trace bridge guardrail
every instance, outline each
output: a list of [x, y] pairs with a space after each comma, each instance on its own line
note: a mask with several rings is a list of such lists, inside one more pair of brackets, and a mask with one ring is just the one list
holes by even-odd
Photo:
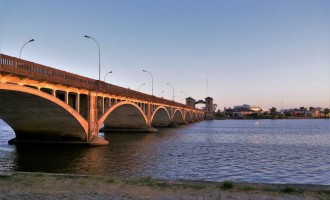
[[161, 98], [150, 95], [133, 90], [110, 84], [106, 83], [102, 81], [96, 80], [71, 73], [35, 63], [17, 58], [3, 54], [0, 54], [0, 71], [8, 73], [13, 73], [22, 76], [26, 77], [30, 77], [37, 80], [59, 83], [63, 85], [72, 86], [80, 88], [108, 93], [129, 98], [144, 100], [150, 102], [169, 105], [179, 107], [193, 109], [201, 111], [200, 109], [189, 107], [184, 104]]

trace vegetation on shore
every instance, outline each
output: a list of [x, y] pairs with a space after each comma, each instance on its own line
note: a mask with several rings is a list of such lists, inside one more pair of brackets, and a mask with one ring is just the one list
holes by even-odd
[[233, 115], [232, 111], [228, 113], [229, 112], [220, 112], [220, 110], [216, 111], [214, 115], [215, 119], [223, 120], [228, 119], [308, 119], [312, 118], [313, 119], [317, 118], [317, 119], [321, 118], [325, 119], [329, 119], [330, 115], [330, 111], [329, 108], [325, 108], [323, 112], [323, 116], [321, 117], [316, 117], [300, 116], [296, 116], [291, 112], [281, 112], [277, 111], [277, 108], [273, 107], [266, 112], [262, 111], [249, 111], [245, 113], [243, 112], [238, 115]]
[[221, 198], [230, 199], [233, 197], [236, 199], [258, 199], [266, 197], [271, 197], [275, 199], [309, 198], [324, 199], [330, 199], [330, 186], [302, 185], [286, 185], [264, 184], [237, 183], [227, 180], [221, 183], [215, 182], [196, 181], [174, 180], [158, 180], [151, 177], [137, 178], [123, 178], [108, 176], [86, 176], [55, 174], [33, 173], [14, 173], [12, 174], [0, 174], [0, 198], [9, 199], [13, 199], [20, 198], [23, 194], [27, 199], [44, 198], [48, 199], [61, 198], [78, 199], [82, 198], [115, 199], [179, 199], [223, 199]]

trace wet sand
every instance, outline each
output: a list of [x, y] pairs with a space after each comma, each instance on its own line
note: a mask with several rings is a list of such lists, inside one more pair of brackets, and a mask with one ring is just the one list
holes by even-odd
[[288, 185], [239, 183], [227, 182], [227, 183], [177, 180], [165, 180], [153, 179], [149, 177], [141, 178], [125, 178], [106, 176], [88, 176], [42, 173], [0, 172], [0, 198], [3, 199], [174, 199], [229, 199], [286, 199], [290, 200], [301, 199], [319, 199], [330, 200], [330, 186], [318, 185]]

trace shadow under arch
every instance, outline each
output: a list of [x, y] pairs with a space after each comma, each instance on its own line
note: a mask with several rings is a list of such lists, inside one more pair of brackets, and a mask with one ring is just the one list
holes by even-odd
[[185, 115], [185, 121], [191, 123], [193, 122], [192, 115], [191, 117], [191, 112], [189, 111], [187, 111]]
[[184, 120], [182, 111], [180, 109], [176, 109], [174, 112], [173, 116], [173, 120], [172, 121], [176, 124], [184, 124], [188, 123]]
[[162, 127], [169, 126], [171, 121], [169, 112], [168, 112], [166, 108], [162, 106], [159, 106], [154, 112], [151, 118], [151, 125], [154, 127]]
[[111, 128], [129, 128], [127, 129], [136, 128], [147, 128], [147, 122], [148, 122], [147, 118], [141, 108], [134, 103], [132, 102], [125, 101], [118, 103], [113, 106], [99, 119], [98, 124], [99, 130], [102, 125], [104, 122], [104, 129]]
[[193, 114], [192, 118], [194, 121], [198, 121], [197, 113], [195, 112], [193, 112]]
[[88, 127], [88, 122], [77, 112], [67, 104], [53, 96], [38, 90], [28, 87], [11, 84], [0, 84], [0, 118], [4, 121], [14, 130], [17, 140], [55, 141], [87, 141]]

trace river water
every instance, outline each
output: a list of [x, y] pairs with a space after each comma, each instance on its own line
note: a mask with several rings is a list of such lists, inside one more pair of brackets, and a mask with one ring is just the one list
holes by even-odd
[[315, 184], [330, 185], [330, 121], [321, 119], [315, 120], [302, 119], [298, 120], [223, 120], [204, 121], [173, 128], [160, 129], [158, 133], [109, 133], [101, 135], [110, 142], [108, 146], [98, 147], [54, 146], [8, 145], [7, 141], [15, 136], [13, 130], [0, 119], [0, 170], [19, 171], [65, 173], [121, 176], [126, 177], [137, 176], [151, 176], [155, 178], [217, 181], [229, 180], [249, 182]]

